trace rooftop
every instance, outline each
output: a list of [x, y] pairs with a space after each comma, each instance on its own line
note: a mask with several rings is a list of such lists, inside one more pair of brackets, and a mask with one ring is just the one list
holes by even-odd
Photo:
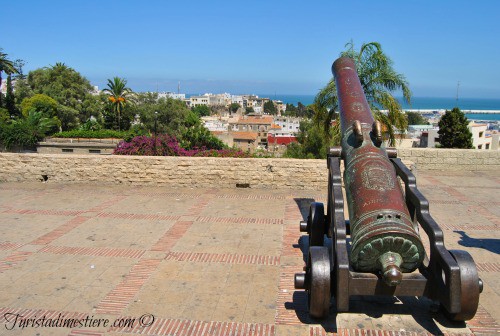
[[[332, 307], [327, 321], [314, 321], [307, 316], [305, 291], [293, 289], [293, 273], [301, 272], [308, 239], [299, 230], [299, 221], [306, 217], [310, 201], [326, 202], [326, 190], [205, 189], [107, 185], [40, 183], [0, 183], [0, 284], [0, 320], [7, 328], [6, 313], [18, 313], [26, 317], [59, 316], [78, 318], [136, 318], [135, 328], [103, 327], [78, 327], [71, 331], [65, 328], [16, 328], [5, 335], [81, 335], [94, 331], [93, 335], [134, 335], [230, 335], [276, 335], [325, 335], [334, 332], [344, 335], [436, 335], [498, 334], [500, 317], [500, 204], [499, 200], [500, 176], [498, 172], [434, 172], [417, 171], [417, 183], [430, 203], [431, 213], [443, 230], [447, 249], [466, 249], [474, 258], [484, 285], [477, 316], [466, 324], [452, 324], [439, 313], [431, 313], [429, 300], [410, 297], [392, 298], [352, 297], [350, 313], [336, 313]], [[138, 326], [141, 317], [143, 322], [147, 327]]]
[[273, 122], [273, 117], [271, 116], [244, 116], [242, 117], [241, 117], [237, 120], [230, 120], [229, 123], [232, 124], [267, 124], [271, 125]]
[[258, 135], [258, 133], [254, 132], [231, 132], [231, 134], [233, 137], [233, 139], [244, 140], [251, 140], [253, 141], [257, 139]]

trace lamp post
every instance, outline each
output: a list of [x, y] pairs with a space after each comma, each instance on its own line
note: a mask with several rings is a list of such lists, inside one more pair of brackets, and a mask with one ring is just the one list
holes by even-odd
[[156, 156], [157, 152], [156, 148], [157, 138], [157, 120], [158, 112], [156, 111], [153, 113], [155, 114], [154, 131], [154, 153]]

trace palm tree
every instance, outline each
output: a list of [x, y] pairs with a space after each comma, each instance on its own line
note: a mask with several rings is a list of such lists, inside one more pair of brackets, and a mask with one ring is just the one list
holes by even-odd
[[[3, 53], [3, 49], [1, 47], [0, 50], [0, 86], [1, 88], [2, 80], [2, 72], [4, 72], [7, 74], [11, 74], [18, 73], [18, 71], [15, 66], [13, 61], [10, 60], [6, 57], [9, 56], [5, 53]], [[1, 95], [0, 97], [0, 104], [1, 102]]]
[[108, 79], [107, 88], [102, 91], [106, 92], [109, 96], [109, 100], [112, 104], [114, 110], [118, 117], [118, 126], [120, 131], [120, 118], [121, 112], [128, 102], [133, 102], [133, 92], [130, 88], [126, 87], [127, 81], [124, 79], [118, 77], [114, 77], [113, 80]]
[[[374, 115], [375, 119], [380, 121], [387, 133], [390, 147], [396, 144], [395, 129], [402, 131], [406, 130], [407, 126], [407, 120], [406, 116], [402, 110], [400, 103], [393, 97], [392, 92], [398, 90], [402, 91], [404, 100], [409, 104], [411, 100], [411, 93], [408, 83], [403, 75], [398, 73], [394, 70], [392, 61], [382, 50], [381, 45], [376, 42], [372, 42], [363, 44], [359, 51], [354, 50], [354, 45], [352, 41], [346, 45], [346, 50], [342, 52], [340, 56], [346, 56], [351, 58], [355, 61], [360, 81], [368, 102]], [[316, 118], [318, 123], [323, 123], [325, 130], [329, 130], [331, 121], [338, 109], [338, 101], [335, 82], [333, 77], [326, 86], [319, 92], [315, 98], [316, 111], [322, 111]], [[387, 113], [382, 113], [381, 110], [387, 110]]]

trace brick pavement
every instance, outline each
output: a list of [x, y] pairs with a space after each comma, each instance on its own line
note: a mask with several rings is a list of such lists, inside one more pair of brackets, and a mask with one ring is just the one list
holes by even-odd
[[[305, 292], [293, 289], [293, 274], [302, 270], [307, 240], [298, 230], [298, 222], [305, 216], [310, 201], [326, 201], [326, 190], [300, 191], [241, 189], [179, 189], [152, 187], [55, 184], [47, 183], [0, 183], [0, 331], [0, 335], [325, 335], [335, 334], [342, 335], [484, 335], [499, 334], [500, 301], [500, 203], [498, 196], [500, 182], [499, 173], [419, 172], [417, 176], [418, 184], [431, 204], [431, 213], [444, 230], [447, 247], [465, 249], [473, 255], [485, 285], [476, 317], [462, 326], [451, 323], [438, 313], [430, 313], [430, 303], [427, 299], [355, 297], [351, 301], [351, 312], [338, 314], [333, 311], [325, 321], [314, 321], [308, 317]], [[25, 326], [9, 330], [17, 313], [26, 318], [88, 318], [125, 322], [135, 318], [134, 325], [57, 328]]]

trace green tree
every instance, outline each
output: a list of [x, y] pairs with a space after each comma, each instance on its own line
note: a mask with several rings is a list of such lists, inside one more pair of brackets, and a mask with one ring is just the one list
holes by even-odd
[[254, 107], [246, 107], [245, 111], [245, 115], [246, 114], [254, 113], [255, 112], [253, 108]]
[[70, 107], [62, 105], [58, 105], [57, 111], [56, 115], [60, 122], [61, 130], [63, 131], [67, 131], [78, 127], [79, 125], [79, 112], [76, 110]]
[[113, 80], [108, 79], [107, 89], [102, 90], [109, 95], [109, 100], [114, 111], [117, 115], [118, 119], [118, 129], [121, 130], [120, 119], [121, 113], [124, 108], [127, 104], [133, 100], [133, 91], [127, 87], [127, 80], [118, 77], [114, 77]]
[[206, 116], [210, 116], [211, 112], [210, 108], [206, 105], [198, 105], [192, 108], [193, 113], [194, 111], [199, 117]]
[[231, 103], [229, 107], [230, 114], [231, 113], [236, 113], [241, 106], [237, 103]]
[[199, 123], [191, 127], [185, 128], [182, 132], [180, 142], [182, 147], [186, 149], [194, 149], [198, 148], [215, 149], [219, 150], [227, 147], [223, 142], [212, 134], [205, 126]]
[[85, 99], [82, 102], [81, 106], [81, 110], [79, 111], [78, 118], [81, 123], [88, 121], [91, 117], [95, 118], [98, 123], [103, 124], [103, 113], [104, 109], [108, 102], [107, 96], [105, 93], [101, 93], [97, 95], [86, 95]]
[[286, 106], [284, 115], [286, 116], [293, 117], [297, 117], [297, 107], [295, 105], [287, 103]]
[[302, 116], [304, 115], [306, 110], [306, 106], [304, 105], [300, 102], [298, 102], [297, 109], [297, 116]]
[[44, 94], [49, 96], [56, 100], [59, 104], [72, 108], [80, 112], [82, 108], [82, 102], [89, 97], [93, 88], [88, 80], [75, 70], [62, 63], [57, 63], [53, 66], [47, 67], [32, 71], [28, 74], [27, 79], [29, 85], [34, 93]]
[[22, 115], [26, 117], [32, 110], [43, 113], [44, 117], [50, 118], [54, 117], [59, 120], [62, 132], [75, 128], [79, 125], [78, 111], [70, 107], [58, 104], [56, 100], [44, 94], [35, 94], [33, 97], [25, 98], [21, 104]]
[[445, 114], [441, 118], [438, 124], [439, 128], [438, 135], [439, 133], [439, 140], [442, 147], [447, 148], [463, 148], [468, 149], [473, 148], [472, 135], [468, 127], [468, 121], [464, 113], [457, 107], [456, 107], [449, 111], [447, 110]]
[[21, 110], [21, 105], [22, 101], [26, 98], [28, 98], [34, 95], [33, 91], [29, 85], [26, 79], [18, 78], [16, 81], [14, 94], [15, 98], [16, 106], [18, 110]]
[[183, 101], [177, 99], [167, 98], [161, 98], [157, 100], [143, 101], [144, 97], [141, 98], [139, 94], [138, 103], [134, 105], [132, 111], [134, 116], [136, 114], [140, 116], [140, 121], [152, 134], [154, 130], [155, 121], [156, 119], [157, 133], [167, 133], [171, 135], [179, 137], [183, 129], [194, 125], [199, 122], [199, 116], [189, 109]]
[[30, 111], [34, 110], [35, 111], [43, 113], [45, 117], [49, 118], [57, 116], [58, 105], [57, 101], [50, 97], [44, 94], [36, 94], [29, 98], [24, 99], [21, 104], [21, 109], [23, 117], [27, 117]]
[[[12, 74], [14, 74], [18, 72], [14, 64], [14, 62], [9, 59], [8, 58], [8, 54], [4, 53], [2, 48], [0, 48], [0, 86], [1, 88], [2, 80], [2, 74], [4, 71], [7, 75]], [[4, 106], [3, 105], [2, 99], [2, 95], [0, 92], [0, 107]]]
[[272, 115], [276, 115], [277, 113], [277, 109], [273, 102], [270, 100], [265, 102], [263, 108], [264, 106], [264, 113], [266, 113]]
[[[364, 43], [359, 50], [355, 50], [353, 42], [346, 44], [346, 50], [342, 52], [340, 56], [345, 56], [350, 57], [355, 61], [359, 78], [367, 99], [375, 118], [381, 122], [384, 127], [390, 146], [394, 146], [396, 143], [395, 129], [404, 132], [407, 127], [407, 118], [403, 112], [400, 104], [392, 94], [393, 92], [398, 90], [402, 91], [404, 100], [409, 104], [411, 100], [411, 92], [408, 83], [403, 75], [396, 72], [393, 66], [391, 59], [384, 53], [380, 44], [376, 42]], [[326, 132], [330, 127], [334, 116], [338, 111], [338, 100], [335, 81], [333, 77], [322, 90], [318, 94], [315, 99], [316, 111], [317, 114], [319, 110], [320, 115], [316, 117], [322, 123], [327, 135], [332, 133]], [[387, 113], [380, 112], [387, 109]]]
[[[288, 146], [286, 152], [284, 153], [284, 157], [307, 159], [320, 158], [325, 158], [329, 148], [333, 145], [331, 140], [325, 143], [324, 139], [334, 139], [332, 135], [324, 135], [325, 129], [320, 125], [319, 125], [312, 120], [305, 119], [300, 122], [299, 131], [297, 135], [297, 139], [298, 143], [293, 143]], [[327, 131], [333, 132], [333, 127]]]
[[429, 123], [420, 113], [414, 112], [406, 112], [407, 117], [408, 121], [408, 125], [428, 125]]
[[9, 73], [7, 77], [6, 87], [5, 106], [11, 116], [19, 117], [19, 112], [16, 107], [15, 102], [15, 96], [13, 90], [11, 74]]
[[136, 100], [137, 105], [148, 104], [156, 104], [159, 98], [158, 93], [154, 92], [145, 92], [141, 93], [137, 93], [135, 98]]
[[26, 78], [25, 74], [24, 76], [23, 68], [26, 64], [26, 62], [24, 60], [20, 59], [16, 59], [14, 62], [14, 66], [16, 70], [17, 76], [16, 78], [17, 80]]

